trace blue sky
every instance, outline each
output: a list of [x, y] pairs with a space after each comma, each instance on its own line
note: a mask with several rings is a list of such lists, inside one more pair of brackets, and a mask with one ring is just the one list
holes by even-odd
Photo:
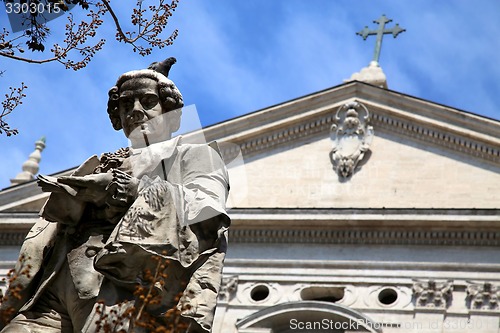
[[[169, 74], [183, 94], [186, 105], [195, 105], [204, 126], [212, 124], [340, 84], [371, 61], [375, 41], [373, 36], [366, 41], [354, 34], [366, 25], [374, 29], [373, 21], [383, 14], [394, 20], [389, 27], [396, 23], [407, 30], [394, 40], [391, 35], [384, 38], [380, 63], [387, 77], [389, 89], [500, 120], [500, 2], [496, 0], [411, 1], [391, 0], [272, 0], [235, 1], [231, 0], [181, 0], [180, 6], [169, 22], [170, 29], [179, 28], [179, 36], [173, 45], [144, 58], [112, 40], [111, 26], [105, 24], [99, 36], [109, 39], [106, 46], [85, 69], [74, 72], [57, 63], [33, 65], [0, 58], [0, 69], [7, 70], [0, 82], [0, 93], [6, 93], [8, 85], [18, 85], [22, 80], [29, 86], [24, 104], [6, 119], [21, 132], [15, 137], [0, 136], [0, 189], [9, 186], [9, 180], [21, 171], [21, 165], [33, 150], [35, 141], [44, 135], [48, 144], [42, 155], [40, 173], [49, 174], [77, 166], [90, 155], [114, 150], [128, 144], [123, 134], [112, 129], [106, 113], [107, 92], [120, 74], [128, 70], [144, 68], [152, 62], [174, 55], [178, 61]], [[50, 23], [54, 35], [48, 42], [60, 38], [65, 19], [59, 18]], [[1, 9], [0, 22], [6, 27], [7, 17]], [[121, 4], [120, 12], [126, 13], [127, 8]]]

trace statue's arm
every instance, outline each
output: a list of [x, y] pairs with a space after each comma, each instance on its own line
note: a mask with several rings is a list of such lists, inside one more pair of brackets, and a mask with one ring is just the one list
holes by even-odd
[[226, 215], [226, 208], [225, 204], [229, 193], [229, 180], [227, 171], [224, 163], [221, 157], [217, 151], [208, 145], [199, 145], [185, 151], [181, 157], [182, 183], [181, 194], [183, 197], [184, 219], [183, 224], [191, 224], [208, 220], [219, 215]]
[[[52, 222], [59, 222], [65, 224], [75, 225], [79, 222], [84, 210], [86, 206], [86, 203], [65, 192], [54, 192], [50, 194], [49, 198], [41, 209], [40, 216], [46, 220]], [[92, 173], [95, 168], [99, 165], [99, 160], [96, 155], [93, 155], [72, 173], [72, 176], [84, 176]]]

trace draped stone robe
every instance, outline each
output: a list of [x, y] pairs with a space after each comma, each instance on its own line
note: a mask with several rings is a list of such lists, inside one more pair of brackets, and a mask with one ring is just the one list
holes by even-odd
[[[20, 257], [24, 259], [15, 266], [18, 271], [29, 266], [30, 275], [19, 275], [16, 283], [22, 286], [20, 299], [10, 296], [1, 308], [10, 307], [22, 311], [30, 309], [43, 294], [44, 289], [53, 280], [63, 263], [67, 260], [73, 281], [80, 298], [102, 300], [104, 305], [115, 309], [117, 303], [134, 305], [133, 287], [142, 282], [143, 274], [147, 269], [154, 270], [156, 263], [151, 256], [158, 256], [169, 261], [164, 282], [160, 288], [161, 303], [150, 311], [157, 316], [177, 305], [183, 317], [190, 318], [195, 331], [210, 332], [222, 274], [227, 242], [227, 231], [230, 221], [225, 209], [229, 188], [227, 171], [216, 145], [198, 144], [182, 144], [181, 136], [141, 149], [131, 149], [129, 156], [119, 163], [119, 168], [140, 180], [138, 195], [130, 206], [112, 222], [111, 233], [105, 236], [100, 246], [90, 239], [73, 248], [67, 244], [69, 235], [75, 236], [89, 224], [88, 205], [67, 194], [52, 193], [41, 212], [42, 219], [31, 229], [22, 247]], [[111, 171], [101, 169], [99, 159], [93, 156], [75, 171], [74, 176]], [[93, 332], [96, 313], [92, 313], [84, 331]]]

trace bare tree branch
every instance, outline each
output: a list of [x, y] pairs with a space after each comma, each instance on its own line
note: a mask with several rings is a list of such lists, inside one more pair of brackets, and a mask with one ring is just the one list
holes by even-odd
[[11, 129], [9, 125], [5, 120], [6, 116], [10, 114], [15, 108], [22, 104], [22, 98], [26, 97], [24, 91], [28, 87], [21, 82], [21, 87], [17, 88], [10, 87], [10, 93], [5, 94], [5, 99], [2, 103], [2, 111], [0, 114], [0, 134], [4, 133], [8, 136], [19, 134], [17, 129]]
[[[35, 3], [48, 3], [52, 6], [56, 6], [65, 12], [69, 10], [68, 4], [75, 4], [79, 6], [78, 10], [88, 11], [86, 18], [76, 23], [72, 14], [69, 13], [65, 30], [65, 37], [61, 44], [55, 42], [50, 49], [52, 55], [41, 59], [26, 55], [22, 42], [24, 41], [29, 51], [45, 52], [46, 39], [50, 34], [50, 30], [42, 13], [35, 12], [25, 19], [28, 28], [20, 35], [11, 38], [5, 27], [0, 33], [0, 57], [4, 57], [12, 60], [36, 64], [42, 64], [56, 61], [62, 64], [68, 69], [79, 70], [87, 66], [95, 54], [102, 49], [106, 41], [102, 38], [93, 43], [89, 42], [96, 37], [98, 29], [103, 23], [105, 14], [109, 13], [116, 30], [115, 39], [119, 42], [131, 45], [133, 51], [143, 56], [149, 55], [155, 47], [159, 49], [172, 44], [179, 32], [175, 29], [167, 38], [160, 37], [177, 6], [180, 0], [150, 0], [155, 4], [143, 7], [144, 0], [138, 0], [130, 15], [129, 25], [137, 28], [135, 32], [127, 31], [123, 29], [124, 18], [117, 15], [110, 0], [97, 0], [93, 3], [83, 0], [29, 0]], [[5, 104], [10, 106], [12, 94], [17, 89], [21, 89], [20, 94], [24, 97], [23, 90], [27, 87], [23, 84], [21, 88], [11, 88], [11, 94], [6, 94]], [[5, 108], [2, 117], [8, 114], [21, 103], [19, 99], [17, 104], [7, 112]], [[12, 130], [7, 131], [6, 127], [1, 127], [7, 135], [17, 134]]]

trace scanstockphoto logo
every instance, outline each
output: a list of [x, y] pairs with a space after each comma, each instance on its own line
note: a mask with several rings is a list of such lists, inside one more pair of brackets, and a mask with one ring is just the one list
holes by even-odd
[[346, 321], [338, 321], [325, 318], [319, 321], [302, 321], [295, 319], [290, 319], [289, 324], [290, 330], [300, 332], [309, 332], [313, 330], [318, 331], [332, 332], [333, 331], [365, 331], [366, 328], [370, 328], [373, 330], [378, 331], [382, 329], [385, 325], [381, 323], [370, 322], [370, 321], [363, 319], [350, 319]]
[[497, 332], [498, 326], [498, 322], [487, 320], [473, 320], [469, 318], [452, 318], [443, 320], [419, 321], [400, 321], [392, 323], [385, 323], [375, 322], [365, 319], [349, 319], [344, 321], [340, 321], [328, 319], [324, 319], [315, 321], [302, 321], [294, 318], [289, 320], [289, 327], [291, 331], [299, 333], [318, 331], [332, 332], [343, 331], [356, 332], [361, 331], [380, 332], [384, 329], [390, 327], [398, 330], [398, 332], [427, 332], [431, 331], [436, 332], [475, 332], [479, 331], [486, 332]]
[[66, 12], [72, 9], [79, 1], [69, 0], [1, 0], [4, 4], [5, 10], [8, 17], [12, 32], [18, 32], [26, 30], [36, 26], [44, 24], [61, 16]]

